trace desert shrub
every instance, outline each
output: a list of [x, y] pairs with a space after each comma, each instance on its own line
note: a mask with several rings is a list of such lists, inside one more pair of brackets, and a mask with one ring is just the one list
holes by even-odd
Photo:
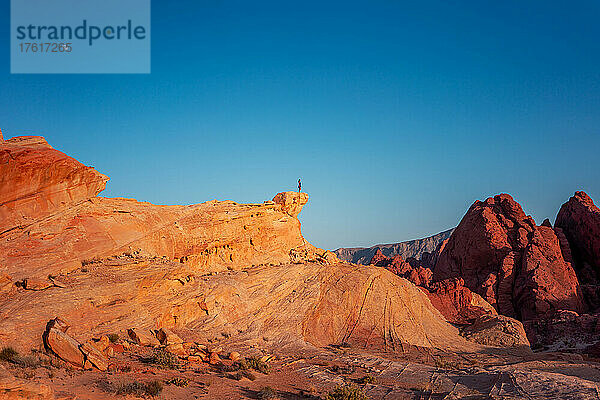
[[38, 357], [34, 355], [23, 356], [18, 353], [14, 348], [10, 347], [4, 347], [0, 352], [0, 360], [12, 363], [25, 368], [34, 369], [39, 367], [44, 364], [42, 360]]
[[131, 365], [125, 365], [118, 367], [118, 369], [120, 372], [127, 373], [131, 372], [132, 368]]
[[189, 380], [185, 378], [175, 377], [174, 377], [164, 382], [168, 385], [174, 385], [180, 387], [185, 387], [189, 386]]
[[453, 361], [442, 358], [436, 358], [435, 361], [435, 365], [437, 368], [453, 370], [459, 369], [459, 364]]
[[91, 264], [98, 263], [101, 261], [97, 258], [93, 258], [91, 259], [87, 259], [81, 260], [81, 266], [84, 267]]
[[14, 363], [19, 358], [19, 354], [13, 347], [7, 346], [3, 347], [0, 351], [0, 360]]
[[114, 386], [114, 392], [119, 395], [125, 395], [129, 394], [140, 395], [144, 394], [145, 390], [144, 391], [145, 387], [144, 383], [135, 381], [136, 382], [123, 382], [119, 383]]
[[266, 387], [261, 388], [257, 395], [259, 400], [270, 400], [275, 399], [279, 396], [277, 396], [277, 392], [278, 391], [268, 386]]
[[338, 366], [340, 365], [332, 365], [329, 369], [333, 372], [339, 374], [351, 374], [355, 371], [355, 367], [352, 365]]
[[112, 333], [107, 335], [110, 342], [112, 343], [116, 343], [119, 339], [119, 335], [115, 333]]
[[252, 381], [256, 380], [256, 376], [251, 372], [247, 370], [242, 370], [239, 372], [243, 375], [242, 376]]
[[354, 386], [348, 385], [342, 385], [344, 386], [339, 386], [332, 391], [331, 391], [326, 395], [325, 400], [367, 400], [366, 395], [358, 388]]
[[43, 365], [43, 363], [41, 359], [35, 356], [31, 355], [30, 356], [26, 356], [18, 357], [16, 361], [14, 362], [16, 363], [23, 367], [31, 369], [37, 368]]
[[256, 371], [267, 375], [270, 371], [270, 365], [266, 362], [261, 360], [257, 357], [246, 357], [245, 359], [239, 362], [240, 369], [245, 370], [252, 369]]
[[236, 362], [230, 365], [225, 364], [221, 362], [214, 366], [222, 372], [232, 372], [239, 371], [241, 367], [240, 368], [240, 364]]
[[252, 381], [256, 380], [256, 376], [251, 372], [247, 370], [240, 370], [234, 373], [230, 373], [226, 375], [228, 379], [240, 380], [244, 378], [246, 378]]
[[148, 382], [145, 386], [145, 391], [147, 395], [153, 396], [157, 396], [162, 391], [163, 387], [163, 386], [159, 381], [153, 380], [155, 381]]
[[164, 350], [159, 349], [154, 351], [153, 355], [148, 359], [149, 362], [158, 366], [164, 369], [176, 369], [180, 367], [180, 363], [179, 359], [176, 355]]
[[230, 379], [236, 380], [238, 381], [242, 379], [243, 377], [242, 373], [239, 370], [238, 372], [232, 373], [227, 374], [226, 377]]
[[163, 384], [158, 381], [154, 380], [146, 383], [136, 381], [124, 383], [119, 383], [114, 386], [112, 391], [119, 395], [126, 395], [130, 394], [138, 396], [142, 396], [147, 395], [153, 397], [159, 395], [163, 388]]
[[359, 383], [364, 384], [374, 384], [376, 383], [376, 379], [374, 376], [370, 375], [365, 375], [365, 376], [359, 379]]

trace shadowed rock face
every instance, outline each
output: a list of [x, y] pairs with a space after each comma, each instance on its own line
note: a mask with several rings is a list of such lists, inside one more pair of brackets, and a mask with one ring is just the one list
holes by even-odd
[[579, 191], [574, 194], [567, 203], [563, 204], [559, 212], [555, 223], [556, 227], [561, 228], [570, 245], [576, 269], [581, 279], [582, 283], [599, 283], [600, 271], [600, 210], [586, 193]]
[[423, 289], [432, 303], [442, 314], [448, 322], [462, 325], [471, 323], [483, 315], [497, 315], [495, 309], [478, 295], [466, 287], [462, 278], [454, 278], [432, 283], [429, 288]]
[[434, 281], [457, 277], [462, 277], [467, 287], [479, 294], [502, 314], [524, 320], [534, 319], [558, 309], [566, 309], [581, 312], [584, 308], [578, 282], [571, 264], [564, 259], [559, 240], [552, 228], [547, 226], [537, 226], [532, 218], [524, 213], [520, 205], [507, 194], [501, 194], [482, 202], [477, 200], [470, 208], [452, 235], [438, 259], [434, 272]]

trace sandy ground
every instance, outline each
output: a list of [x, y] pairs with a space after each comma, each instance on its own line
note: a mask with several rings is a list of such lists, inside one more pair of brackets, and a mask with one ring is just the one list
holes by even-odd
[[[592, 360], [585, 360], [577, 355], [558, 353], [521, 354], [500, 349], [496, 352], [454, 354], [416, 349], [410, 349], [404, 353], [388, 354], [371, 354], [364, 349], [342, 349], [330, 347], [319, 350], [310, 355], [288, 354], [275, 355], [269, 362], [270, 372], [266, 374], [251, 370], [250, 379], [236, 375], [236, 371], [228, 371], [233, 362], [226, 360], [217, 365], [184, 362], [178, 369], [162, 369], [147, 362], [144, 358], [153, 350], [133, 345], [129, 350], [115, 356], [110, 372], [75, 370], [56, 361], [53, 366], [26, 367], [3, 361], [4, 367], [14, 376], [28, 382], [51, 386], [57, 399], [135, 399], [143, 396], [117, 394], [116, 390], [122, 385], [134, 382], [146, 383], [158, 380], [164, 388], [155, 398], [160, 399], [256, 399], [269, 398], [292, 399], [321, 399], [337, 387], [347, 385], [356, 387], [371, 399], [599, 399], [600, 364]], [[187, 384], [182, 387], [167, 382], [176, 377]], [[264, 393], [267, 386], [273, 390], [270, 398]]]

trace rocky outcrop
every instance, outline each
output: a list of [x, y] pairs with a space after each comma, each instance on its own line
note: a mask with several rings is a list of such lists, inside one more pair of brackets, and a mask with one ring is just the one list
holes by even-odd
[[483, 201], [476, 201], [470, 208], [450, 238], [440, 255], [435, 267], [434, 276], [435, 281], [458, 277], [463, 278], [466, 287], [479, 294], [502, 314], [524, 320], [534, 319], [559, 309], [568, 309], [580, 312], [584, 307], [577, 278], [571, 264], [564, 259], [558, 237], [552, 228], [547, 226], [537, 226], [532, 218], [524, 213], [520, 205], [507, 194], [501, 194]]
[[96, 196], [105, 186], [108, 178], [93, 169], [84, 165], [61, 152], [54, 149], [41, 137], [16, 137], [0, 142], [0, 218], [1, 224], [0, 233], [19, 227], [29, 226], [37, 219], [51, 215], [66, 207], [77, 204]]
[[[42, 199], [58, 199], [68, 192], [70, 201], [45, 203], [43, 213], [34, 212], [27, 214], [27, 224], [0, 223], [0, 270], [13, 280], [26, 283], [8, 294], [0, 304], [0, 315], [12, 315], [18, 310], [19, 317], [0, 319], [0, 333], [4, 341], [31, 348], [38, 345], [45, 322], [53, 319], [44, 336], [45, 345], [62, 358], [77, 366], [104, 368], [106, 364], [94, 342], [87, 339], [136, 327], [132, 335], [142, 341], [137, 332], [159, 331], [167, 351], [185, 351], [184, 344], [174, 338], [173, 330], [183, 339], [216, 341], [234, 335], [237, 340], [278, 349], [288, 346], [307, 348], [341, 343], [390, 351], [400, 351], [406, 345], [464, 350], [471, 347], [431, 304], [424, 293], [409, 282], [381, 268], [341, 264], [334, 254], [314, 247], [303, 239], [297, 216], [309, 198], [305, 193], [284, 192], [261, 204], [240, 204], [230, 201], [214, 201], [188, 206], [159, 206], [122, 198], [112, 199], [93, 197], [106, 181], [105, 177], [52, 149], [34, 137], [2, 146], [11, 169], [14, 162], [8, 154], [18, 155], [10, 146], [15, 146], [25, 153], [18, 172], [13, 171], [1, 177], [13, 187], [12, 179], [22, 180], [34, 204], [43, 204]], [[30, 202], [14, 201], [5, 210], [11, 218], [28, 210]], [[53, 158], [61, 168], [46, 176], [44, 171], [55, 171], [44, 162]], [[41, 282], [44, 290], [29, 291], [27, 282]], [[69, 334], [55, 315], [59, 315], [71, 323]], [[52, 190], [46, 190], [45, 181], [51, 182]], [[72, 192], [71, 187], [86, 188]]]
[[418, 265], [414, 266], [402, 259], [402, 257], [398, 255], [394, 255], [393, 257], [387, 257], [378, 249], [369, 264], [384, 268], [397, 275], [407, 279], [418, 286], [428, 287], [431, 281], [431, 278], [433, 274], [431, 270]]
[[308, 201], [308, 195], [305, 193], [297, 192], [283, 192], [278, 194], [274, 197], [272, 201], [277, 205], [276, 209], [284, 212], [294, 218], [298, 216], [303, 207]]
[[0, 145], [0, 157], [4, 157], [4, 163], [0, 165], [0, 199], [0, 264], [13, 279], [46, 280], [48, 275], [71, 271], [92, 259], [127, 253], [133, 253], [168, 258], [210, 272], [263, 264], [310, 261], [317, 262], [337, 262], [334, 254], [311, 246], [302, 236], [297, 215], [309, 199], [306, 193], [284, 192], [261, 204], [240, 204], [230, 201], [214, 201], [188, 206], [159, 206], [124, 198], [111, 199], [94, 197], [103, 187], [108, 178], [53, 149], [39, 138], [13, 138]]
[[525, 322], [525, 327], [533, 349], [541, 350], [558, 351], [574, 351], [586, 353], [590, 352], [595, 354], [595, 350], [600, 344], [599, 338], [600, 332], [600, 314], [579, 314], [573, 311], [559, 310], [557, 312], [534, 321], [529, 321]]
[[[569, 243], [576, 270], [581, 282], [587, 284], [592, 284], [596, 285], [600, 284], [600, 209], [596, 206], [591, 198], [584, 192], [578, 190], [561, 208], [556, 219], [555, 226], [561, 229]], [[600, 306], [600, 303], [592, 304], [595, 308]]]
[[[406, 345], [464, 350], [471, 347], [431, 304], [426, 295], [414, 285], [382, 268], [344, 264], [328, 264], [310, 263], [260, 266], [208, 275], [188, 265], [159, 259], [129, 258], [103, 260], [87, 265], [86, 272], [77, 271], [63, 278], [69, 285], [61, 290], [35, 292], [36, 298], [29, 297], [31, 292], [19, 291], [0, 305], [0, 312], [9, 313], [18, 306], [20, 317], [3, 319], [0, 323], [3, 340], [29, 349], [39, 343], [39, 331], [48, 315], [61, 315], [70, 322], [69, 336], [83, 340], [111, 332], [125, 332], [132, 326], [143, 332], [163, 328], [166, 339], [174, 332], [184, 341], [215, 342], [226, 339], [223, 333], [232, 340], [274, 349], [316, 347], [345, 343], [356, 347], [400, 352]], [[166, 340], [164, 345], [177, 345], [177, 338], [170, 343]]]
[[455, 324], [468, 324], [472, 323], [478, 318], [484, 315], [497, 315], [496, 310], [477, 294], [472, 292], [465, 286], [462, 278], [455, 278], [433, 283], [426, 290], [427, 295], [434, 307], [438, 309], [448, 322]]
[[501, 315], [483, 315], [473, 322], [474, 323], [463, 329], [461, 333], [467, 339], [486, 346], [503, 347], [516, 347], [523, 348], [529, 351], [530, 344], [528, 340], [522, 322], [509, 317]]
[[392, 257], [398, 255], [407, 261], [412, 258], [421, 262], [422, 266], [426, 267], [433, 268], [441, 247], [444, 241], [449, 238], [454, 229], [451, 229], [426, 238], [391, 244], [383, 244], [377, 245], [367, 248], [341, 248], [334, 251], [339, 259], [357, 264], [369, 265], [374, 255], [379, 251], [387, 257]]
[[469, 324], [482, 315], [496, 314], [495, 309], [478, 295], [466, 287], [462, 278], [456, 278], [432, 283], [431, 279], [433, 274], [430, 269], [415, 265], [403, 260], [400, 256], [387, 257], [378, 249], [369, 264], [384, 268], [395, 274], [404, 278], [416, 285], [421, 287], [422, 291], [426, 293], [433, 306], [441, 313], [448, 322], [455, 324]]

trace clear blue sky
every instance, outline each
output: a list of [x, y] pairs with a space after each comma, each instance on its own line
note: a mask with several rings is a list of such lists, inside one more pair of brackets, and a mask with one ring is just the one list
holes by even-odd
[[337, 2], [233, 1], [152, 1], [152, 73], [148, 75], [9, 75], [9, 1], [1, 0], [0, 126], [7, 137], [24, 134], [43, 134], [53, 146], [112, 177], [103, 196], [126, 196], [162, 204], [189, 204], [215, 199], [260, 203], [280, 191], [294, 190], [299, 176], [311, 198], [301, 215], [305, 237], [314, 244], [326, 248], [393, 242], [426, 236], [455, 226], [473, 201], [501, 192], [511, 193], [537, 221], [555, 217], [560, 206], [576, 190], [584, 189], [600, 204], [600, 2], [594, 1], [406, 2], [392, 1]]

